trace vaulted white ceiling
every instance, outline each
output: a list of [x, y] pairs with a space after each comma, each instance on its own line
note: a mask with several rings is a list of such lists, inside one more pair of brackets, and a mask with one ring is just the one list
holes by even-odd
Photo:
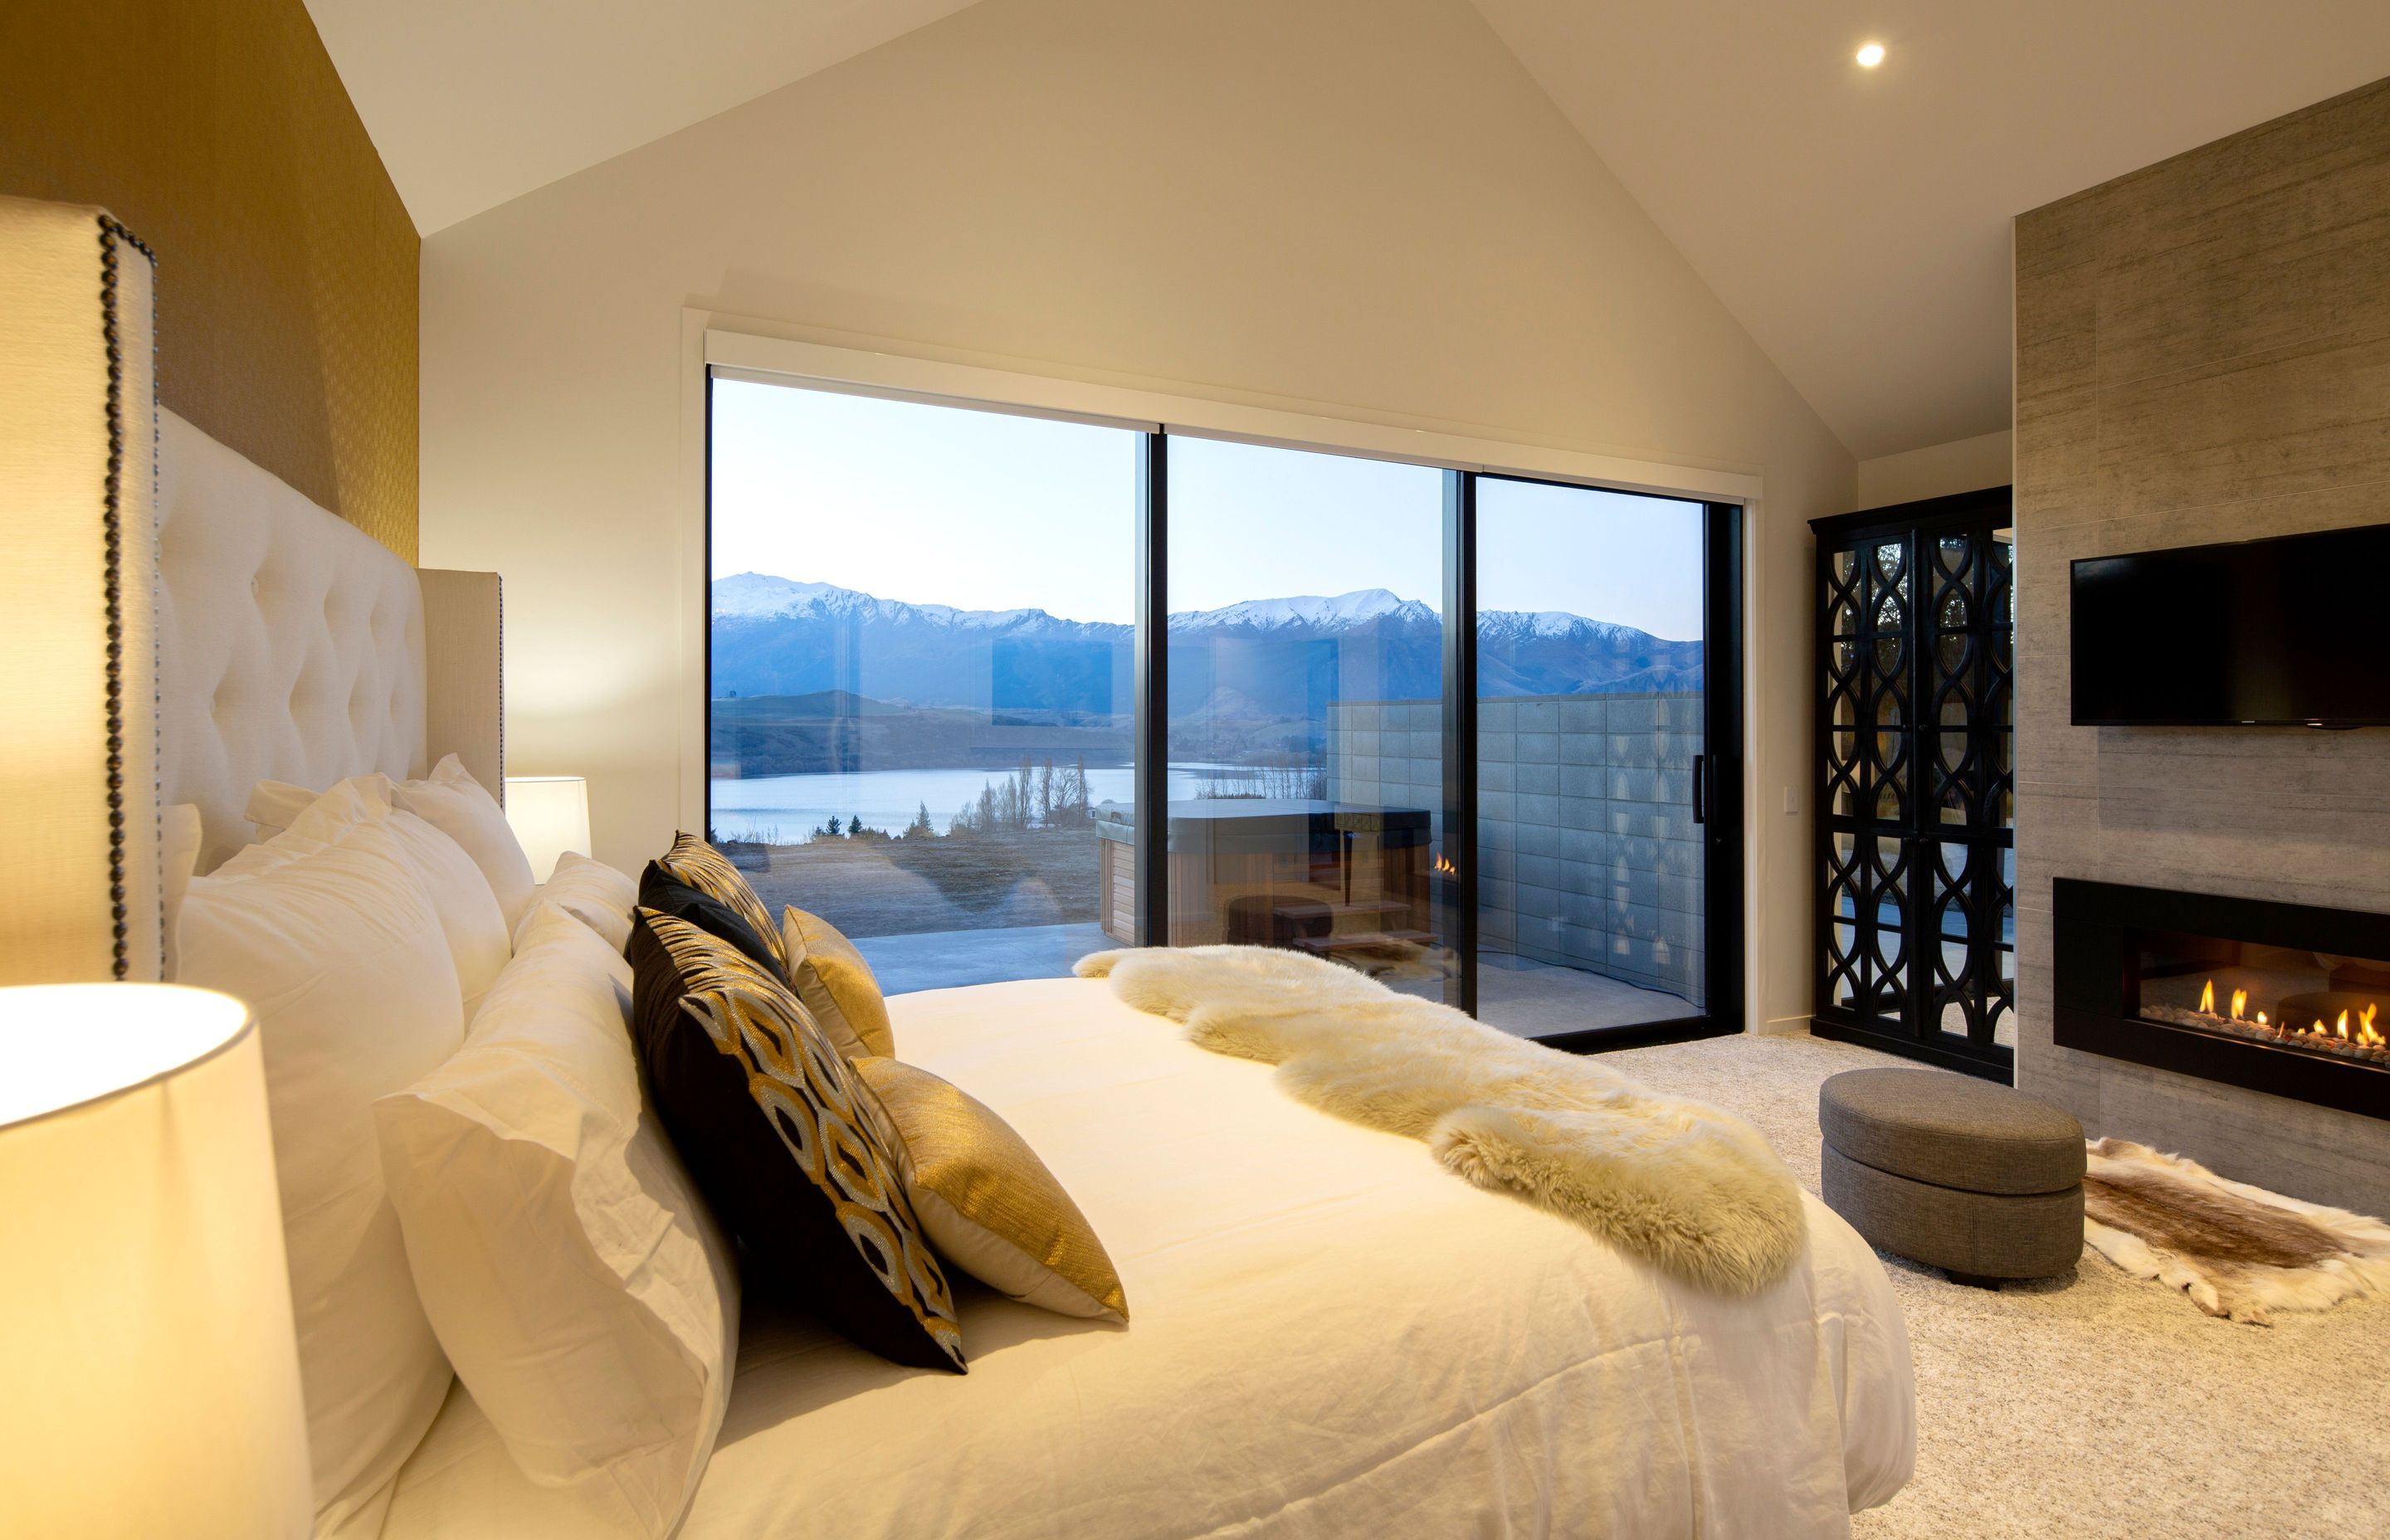
[[[1599, 155], [1854, 454], [1868, 458], [2006, 428], [2010, 413], [2010, 216], [2390, 72], [2390, 2], [2375, 0], [1471, 0]], [[311, 0], [308, 7], [404, 200], [426, 235], [965, 8], [969, 0]], [[1881, 68], [1860, 70], [1852, 54], [1870, 39], [1889, 50]]]
[[964, 8], [974, 0], [306, 0], [309, 12], [418, 231], [425, 235], [703, 120]]
[[[2011, 216], [2390, 73], [2390, 0], [1473, 0], [1479, 9], [1680, 251], [1854, 454], [1864, 459], [2008, 428], [2011, 415]], [[1869, 71], [1853, 56], [1867, 40], [1885, 45], [1885, 61]]]

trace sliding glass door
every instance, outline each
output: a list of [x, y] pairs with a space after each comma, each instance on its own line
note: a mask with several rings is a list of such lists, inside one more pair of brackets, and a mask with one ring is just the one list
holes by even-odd
[[814, 909], [855, 938], [891, 992], [1063, 973], [1086, 952], [1121, 943], [1270, 945], [1340, 963], [1519, 1034], [1587, 1047], [1740, 1027], [1740, 509], [1390, 460], [726, 378], [712, 386], [709, 830], [770, 902]]
[[1478, 872], [1475, 1011], [1487, 1023], [1536, 1038], [1677, 1027], [1739, 1018], [1732, 958], [1717, 956], [1709, 916], [1737, 912], [1741, 856], [1736, 775], [1734, 648], [1714, 633], [1713, 599], [1732, 574], [1733, 513], [1696, 503], [1492, 476], [1478, 477], [1474, 502], [1475, 686]]
[[1168, 939], [1173, 945], [1232, 943], [1282, 947], [1347, 964], [1406, 992], [1458, 999], [1460, 967], [1436, 904], [1446, 749], [1443, 718], [1442, 531], [1446, 473], [1421, 466], [1177, 436], [1169, 444], [1167, 731], [1172, 786], [1168, 806]]

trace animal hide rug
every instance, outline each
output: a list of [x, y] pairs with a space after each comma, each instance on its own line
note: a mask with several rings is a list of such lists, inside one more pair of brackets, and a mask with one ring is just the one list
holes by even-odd
[[1605, 1064], [1510, 1035], [1443, 1005], [1402, 995], [1348, 968], [1285, 950], [1246, 946], [1112, 950], [1081, 959], [1078, 973], [1109, 979], [1126, 1004], [1182, 1022], [1189, 1040], [1212, 1051], [1277, 1064], [1279, 1084], [1297, 1098], [1351, 1122], [1426, 1141], [1442, 1164], [1478, 1186], [1528, 1199], [1677, 1277], [1723, 1294], [1753, 1294], [1783, 1277], [1806, 1243], [1799, 1187], [1761, 1135], [1743, 1121], [1702, 1104], [1654, 1096]]
[[2103, 1138], [2088, 1146], [2085, 1227], [2088, 1242], [2116, 1265], [2138, 1277], [2163, 1279], [2210, 1315], [2253, 1324], [2270, 1324], [2270, 1311], [2320, 1311], [2356, 1294], [2390, 1289], [2390, 1225], [2337, 1209], [2300, 1201], [2222, 1177], [2193, 1161], [2118, 1138]]

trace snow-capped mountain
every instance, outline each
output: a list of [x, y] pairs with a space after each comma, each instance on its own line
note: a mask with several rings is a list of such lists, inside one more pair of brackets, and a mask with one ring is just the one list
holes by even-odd
[[984, 631], [1052, 631], [1073, 635], [1111, 629], [1101, 623], [1062, 621], [1037, 608], [997, 611], [960, 610], [948, 606], [885, 599], [829, 584], [803, 583], [765, 574], [747, 572], [714, 580], [711, 608], [715, 620], [819, 619], [865, 620]]
[[1370, 623], [1438, 624], [1438, 611], [1424, 603], [1403, 599], [1381, 587], [1330, 597], [1307, 596], [1244, 601], [1214, 610], [1176, 612], [1168, 618], [1173, 632], [1237, 630], [1275, 631], [1296, 629], [1330, 630]]
[[[990, 612], [888, 599], [845, 588], [750, 572], [715, 580], [712, 600], [714, 694], [792, 696], [836, 688], [880, 701], [1066, 716], [1125, 714], [1131, 707], [1134, 628], [1124, 623], [1069, 621], [1034, 608]], [[1224, 701], [1261, 717], [1310, 718], [1330, 699], [1430, 699], [1441, 692], [1441, 615], [1434, 607], [1377, 588], [1337, 595], [1266, 598], [1169, 616], [1173, 717], [1220, 712]], [[1702, 645], [1657, 638], [1636, 628], [1561, 612], [1487, 611], [1480, 613], [1480, 675], [1485, 695], [1561, 695], [1700, 687]]]

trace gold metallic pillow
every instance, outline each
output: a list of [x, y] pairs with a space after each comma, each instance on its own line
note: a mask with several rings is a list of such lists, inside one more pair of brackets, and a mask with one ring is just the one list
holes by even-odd
[[934, 1074], [892, 1059], [867, 1057], [854, 1065], [891, 1126], [880, 1129], [884, 1140], [896, 1149], [899, 1175], [913, 1211], [936, 1251], [953, 1264], [1015, 1300], [1065, 1315], [1126, 1323], [1124, 1291], [1113, 1265], [1083, 1213], [1024, 1140], [990, 1109]]
[[667, 877], [728, 907], [750, 927], [778, 965], [785, 979], [789, 971], [789, 961], [778, 933], [766, 908], [737, 868], [703, 838], [681, 831], [667, 853], [654, 863]]
[[882, 995], [868, 964], [851, 941], [827, 920], [791, 906], [786, 908], [777, 939], [790, 984], [816, 1021], [848, 1058], [893, 1055], [893, 1031]]

